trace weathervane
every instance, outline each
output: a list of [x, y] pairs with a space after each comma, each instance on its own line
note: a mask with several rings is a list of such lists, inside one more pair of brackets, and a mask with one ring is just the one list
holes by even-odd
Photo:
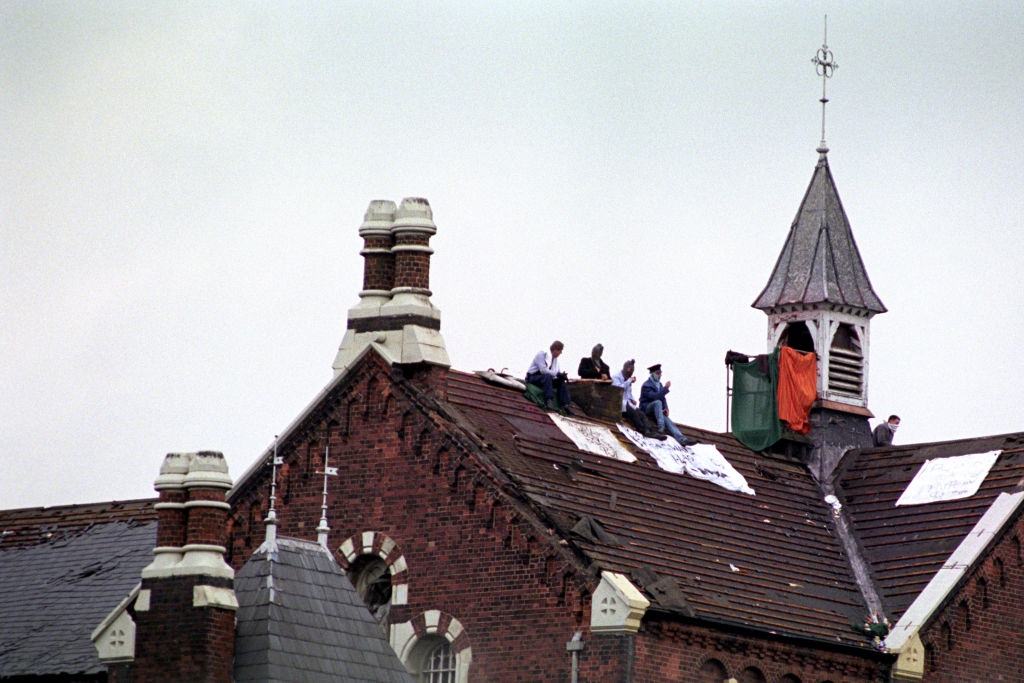
[[829, 100], [826, 95], [826, 80], [832, 77], [834, 70], [838, 68], [838, 64], [834, 62], [832, 51], [828, 49], [827, 40], [827, 15], [825, 15], [824, 32], [824, 37], [822, 46], [811, 61], [815, 64], [817, 73], [822, 79], [822, 96], [820, 100], [822, 104], [822, 133], [820, 145], [816, 151], [823, 155], [829, 151], [825, 139], [825, 107]]

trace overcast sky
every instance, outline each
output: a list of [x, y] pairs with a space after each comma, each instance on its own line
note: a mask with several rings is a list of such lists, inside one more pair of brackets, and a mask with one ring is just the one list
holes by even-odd
[[331, 364], [362, 281], [358, 225], [371, 198], [428, 197], [438, 225], [430, 280], [454, 368], [525, 370], [533, 353], [560, 337], [572, 366], [600, 340], [613, 367], [627, 357], [664, 364], [677, 422], [724, 429], [726, 350], [765, 351], [766, 317], [749, 306], [767, 281], [817, 160], [821, 88], [810, 60], [821, 43], [824, 12], [839, 69], [829, 84], [828, 138], [832, 170], [874, 287], [890, 311], [871, 323], [870, 409], [904, 417], [896, 442], [937, 440], [1024, 430], [1022, 337], [1024, 228], [1024, 100], [1019, 89], [1024, 57], [1024, 5], [1018, 2], [762, 3], [521, 2], [405, 3], [8, 2], [0, 4], [0, 440], [0, 507], [20, 507], [150, 496], [162, 455], [177, 450], [222, 449], [236, 478], [331, 378]]

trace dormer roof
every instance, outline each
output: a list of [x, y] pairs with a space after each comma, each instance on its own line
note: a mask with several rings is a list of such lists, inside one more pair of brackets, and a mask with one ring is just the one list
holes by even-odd
[[887, 310], [871, 285], [831, 174], [826, 154], [821, 154], [784, 246], [767, 285], [752, 306], [767, 312], [788, 305], [809, 305], [832, 304], [861, 310], [870, 316]]

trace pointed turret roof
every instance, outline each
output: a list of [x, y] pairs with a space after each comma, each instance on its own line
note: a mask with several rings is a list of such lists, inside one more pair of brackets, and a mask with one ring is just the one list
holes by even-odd
[[829, 303], [862, 309], [873, 315], [887, 310], [872, 287], [860, 255], [828, 165], [827, 154], [821, 153], [813, 175], [783, 248], [767, 285], [752, 306], [762, 310], [769, 310], [784, 305]]

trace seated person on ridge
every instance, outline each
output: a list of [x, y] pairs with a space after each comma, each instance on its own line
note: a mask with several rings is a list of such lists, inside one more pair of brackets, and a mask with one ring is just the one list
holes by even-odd
[[655, 421], [659, 432], [671, 435], [680, 445], [687, 446], [697, 443], [683, 435], [678, 428], [668, 417], [667, 394], [670, 390], [671, 382], [661, 383], [662, 372], [660, 363], [649, 367], [650, 377], [642, 386], [639, 406], [641, 411], [650, 419]]
[[622, 388], [622, 399], [621, 410], [622, 414], [634, 428], [645, 436], [662, 440], [666, 437], [652, 429], [644, 414], [637, 409], [637, 402], [633, 396], [632, 387], [636, 380], [634, 376], [635, 361], [631, 359], [624, 363], [622, 370], [611, 377], [613, 386]]
[[[567, 375], [559, 370], [558, 358], [564, 349], [562, 341], [555, 340], [550, 347], [550, 354], [543, 351], [538, 352], [534, 358], [528, 370], [526, 377], [526, 382], [542, 389], [544, 393], [545, 404], [548, 409], [568, 411], [571, 400], [566, 383]], [[558, 403], [555, 403], [555, 395], [557, 391]]]
[[593, 348], [591, 356], [582, 358], [579, 365], [578, 372], [579, 377], [585, 379], [599, 379], [606, 380], [610, 378], [610, 372], [609, 367], [601, 358], [603, 351], [603, 345], [599, 343]]

